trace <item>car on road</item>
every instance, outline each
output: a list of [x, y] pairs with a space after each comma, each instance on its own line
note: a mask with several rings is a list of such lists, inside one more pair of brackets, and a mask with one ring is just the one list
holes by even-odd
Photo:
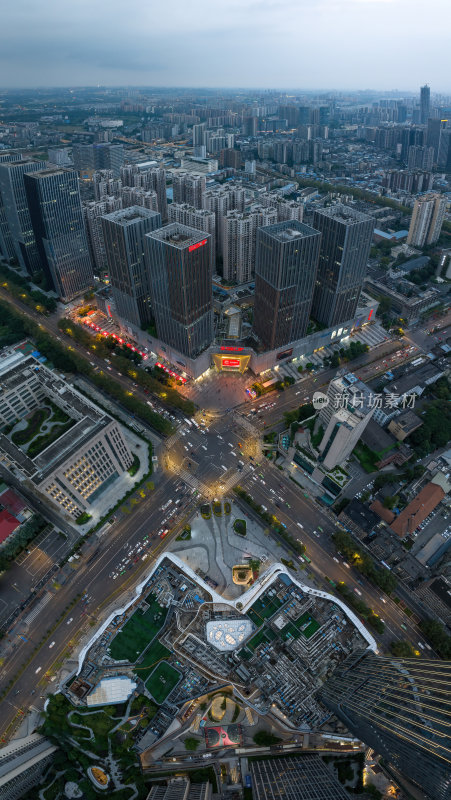
[[358, 589], [355, 586], [354, 588], [354, 592], [358, 594], [360, 596], [362, 596], [362, 592]]
[[54, 640], [49, 646], [49, 649], [52, 649], [55, 645], [56, 644]]
[[71, 617], [67, 622], [66, 624], [68, 625], [72, 623], [73, 622], [73, 618]]
[[35, 674], [38, 674], [42, 669], [43, 668], [39, 666], [35, 671]]

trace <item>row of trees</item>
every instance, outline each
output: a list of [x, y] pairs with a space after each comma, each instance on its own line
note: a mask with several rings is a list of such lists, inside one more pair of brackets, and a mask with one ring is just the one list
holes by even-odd
[[169, 435], [173, 430], [171, 423], [162, 416], [124, 390], [121, 386], [110, 377], [102, 373], [95, 372], [86, 359], [62, 345], [54, 338], [44, 331], [30, 318], [14, 309], [7, 303], [0, 300], [0, 315], [3, 327], [15, 335], [16, 340], [28, 336], [32, 337], [39, 351], [59, 370], [88, 377], [101, 391], [115, 399], [133, 415], [141, 419], [155, 429], [165, 435]]
[[423, 457], [438, 448], [447, 446], [451, 438], [451, 408], [448, 400], [437, 399], [426, 404], [421, 414], [423, 425], [412, 433], [409, 438], [409, 442], [418, 456]]
[[293, 549], [300, 555], [304, 553], [306, 549], [304, 545], [288, 533], [286, 529], [275, 516], [266, 511], [257, 503], [253, 499], [241, 486], [237, 485], [234, 489], [235, 493], [240, 497], [265, 521], [269, 524], [271, 528], [283, 538], [289, 546]]
[[419, 626], [425, 637], [429, 639], [434, 649], [441, 655], [443, 659], [451, 659], [451, 638], [447, 633], [445, 627], [439, 622], [431, 619], [420, 621]]
[[46, 314], [54, 312], [58, 306], [55, 297], [50, 297], [38, 290], [33, 288], [29, 280], [18, 273], [14, 270], [7, 267], [2, 263], [0, 266], [0, 275], [2, 287], [11, 295], [22, 302], [29, 307]]
[[373, 583], [388, 594], [394, 590], [397, 584], [396, 578], [389, 570], [378, 567], [370, 556], [359, 548], [349, 534], [338, 530], [331, 536], [338, 551], [364, 575]]
[[363, 354], [369, 351], [369, 346], [357, 340], [351, 342], [347, 348], [341, 347], [330, 356], [326, 356], [324, 360], [325, 364], [331, 367], [339, 367], [341, 360], [346, 361], [351, 361]]
[[[173, 408], [179, 409], [185, 414], [191, 416], [195, 413], [195, 406], [193, 402], [182, 397], [175, 389], [163, 384], [158, 378], [142, 369], [136, 369], [137, 356], [140, 362], [143, 358], [128, 348], [118, 345], [114, 341], [109, 342], [101, 335], [94, 337], [77, 324], [66, 319], [62, 319], [57, 323], [61, 331], [88, 349], [93, 351], [99, 356], [104, 358], [114, 352], [114, 365], [117, 370], [126, 377], [130, 377], [147, 391], [158, 396], [163, 403]], [[98, 374], [91, 368], [89, 378], [94, 381]], [[107, 383], [111, 383], [110, 376]], [[130, 361], [135, 360], [135, 365]]]
[[354, 608], [378, 633], [382, 634], [385, 630], [385, 626], [380, 617], [373, 612], [371, 608], [367, 606], [365, 602], [356, 596], [352, 590], [343, 582], [340, 581], [337, 585], [337, 591], [341, 594], [348, 604]]
[[38, 514], [34, 514], [31, 518], [22, 524], [17, 532], [9, 537], [0, 552], [0, 571], [6, 570], [11, 566], [11, 562], [15, 559], [46, 526], [46, 521]]

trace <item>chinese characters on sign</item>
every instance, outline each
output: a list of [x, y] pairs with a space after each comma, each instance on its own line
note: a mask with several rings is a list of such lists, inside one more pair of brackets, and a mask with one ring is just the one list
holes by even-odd
[[367, 394], [357, 392], [353, 394], [344, 393], [335, 395], [330, 401], [332, 406], [335, 410], [343, 408], [358, 409], [358, 408], [393, 409], [397, 408], [408, 409], [414, 408], [416, 398], [416, 394], [404, 394], [402, 395], [391, 393], [384, 394], [371, 392]]

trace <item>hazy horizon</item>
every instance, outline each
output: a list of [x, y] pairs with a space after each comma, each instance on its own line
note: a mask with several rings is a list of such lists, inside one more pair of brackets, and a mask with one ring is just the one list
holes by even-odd
[[[212, 7], [208, 0], [193, 0], [189, 5], [179, 0], [156, 1], [136, 0], [129, 14], [125, 5], [114, 0], [67, 2], [18, 0], [3, 8], [0, 38], [0, 86], [4, 89], [72, 88], [86, 86], [111, 88], [123, 86], [165, 88], [243, 89], [317, 92], [390, 91], [418, 92], [421, 85], [428, 83], [433, 93], [451, 93], [445, 59], [451, 37], [451, 11], [448, 0], [430, 0], [425, 11], [423, 0], [228, 0], [224, 5]], [[310, 89], [298, 89], [300, 84], [314, 87]], [[362, 86], [378, 86], [374, 89], [362, 90]]]

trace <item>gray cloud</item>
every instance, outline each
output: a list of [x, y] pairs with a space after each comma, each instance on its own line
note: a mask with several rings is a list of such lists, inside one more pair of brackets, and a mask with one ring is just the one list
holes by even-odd
[[[423, 0], [229, 0], [216, 4], [206, 0], [137, 0], [128, 4], [122, 0], [40, 0], [14, 0], [2, 9], [0, 29], [0, 86], [21, 87], [44, 85], [122, 84], [176, 86], [240, 86], [302, 88], [359, 88], [363, 87], [413, 89], [428, 80], [433, 90], [449, 93], [447, 56], [451, 34], [451, 13], [448, 0], [428, 0], [426, 18]], [[429, 33], [428, 20], [441, 21]]]

